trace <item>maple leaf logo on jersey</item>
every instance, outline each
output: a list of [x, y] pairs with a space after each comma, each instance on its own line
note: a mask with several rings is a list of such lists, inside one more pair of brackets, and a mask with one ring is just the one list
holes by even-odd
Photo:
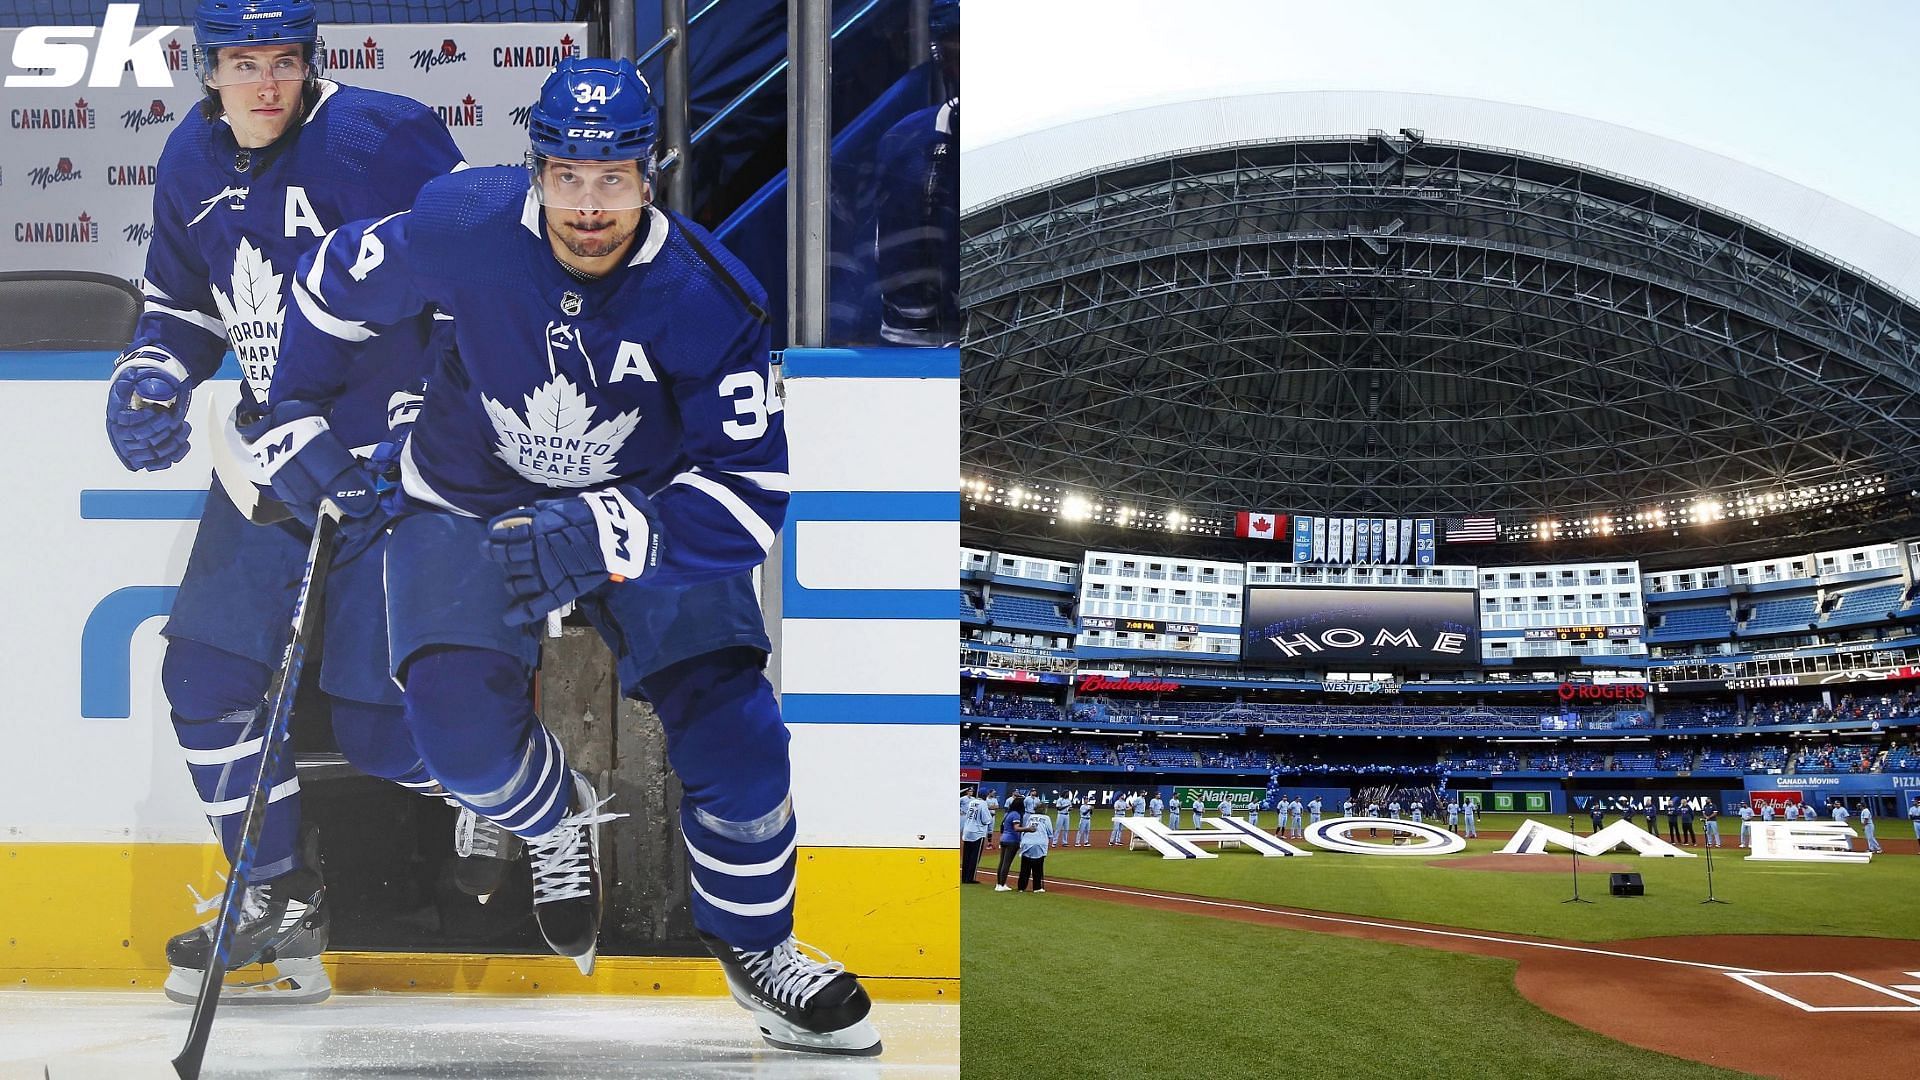
[[229, 293], [223, 293], [217, 284], [210, 285], [214, 301], [227, 328], [230, 341], [245, 377], [259, 399], [266, 400], [276, 362], [283, 321], [283, 278], [257, 248], [243, 237], [236, 250]]
[[519, 412], [483, 395], [483, 405], [497, 432], [496, 455], [530, 481], [548, 486], [587, 487], [609, 483], [617, 478], [613, 460], [641, 417], [637, 409], [594, 424], [595, 408], [564, 375], [557, 374], [525, 396], [525, 409]]

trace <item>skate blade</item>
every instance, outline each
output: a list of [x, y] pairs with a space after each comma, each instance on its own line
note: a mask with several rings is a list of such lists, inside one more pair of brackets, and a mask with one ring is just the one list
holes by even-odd
[[[314, 959], [294, 960], [283, 959], [272, 965], [256, 965], [230, 972], [221, 989], [220, 1002], [224, 1005], [294, 1005], [320, 1002], [331, 996], [331, 982], [320, 962]], [[180, 1004], [193, 1005], [197, 1000], [203, 975], [198, 969], [172, 968], [163, 988], [168, 999]]]
[[763, 1039], [771, 1047], [793, 1052], [847, 1056], [877, 1056], [884, 1050], [880, 1038], [870, 1022], [864, 1019], [834, 1032], [813, 1032], [787, 1024], [777, 1018], [757, 1011], [756, 1020]]
[[597, 946], [583, 955], [569, 957], [576, 965], [583, 976], [591, 975], [597, 955]]

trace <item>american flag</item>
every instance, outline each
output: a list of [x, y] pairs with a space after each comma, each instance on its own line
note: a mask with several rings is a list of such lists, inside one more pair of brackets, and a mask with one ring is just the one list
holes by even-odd
[[1450, 517], [1442, 519], [1442, 539], [1449, 543], [1473, 543], [1494, 542], [1498, 540], [1498, 531], [1495, 517], [1489, 516], [1475, 516], [1462, 518]]

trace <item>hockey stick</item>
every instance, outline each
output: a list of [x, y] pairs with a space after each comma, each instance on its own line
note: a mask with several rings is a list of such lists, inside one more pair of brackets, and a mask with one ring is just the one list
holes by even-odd
[[287, 731], [307, 648], [320, 627], [326, 579], [341, 520], [341, 510], [329, 499], [321, 503], [294, 609], [291, 636], [266, 698], [259, 772], [245, 812], [241, 840], [231, 866], [214, 927], [212, 947], [195, 1004], [187, 1040], [172, 1064], [180, 1080], [198, 1080], [232, 945], [241, 892], [247, 887], [264, 824], [272, 777], [277, 773], [287, 747]]

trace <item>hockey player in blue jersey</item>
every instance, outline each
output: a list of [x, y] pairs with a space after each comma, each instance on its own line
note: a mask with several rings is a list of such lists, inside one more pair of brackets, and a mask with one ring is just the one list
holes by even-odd
[[[590, 970], [601, 908], [598, 826], [611, 815], [534, 712], [530, 684], [539, 659], [538, 623], [574, 603], [614, 650], [623, 693], [652, 702], [666, 730], [668, 757], [685, 790], [679, 817], [690, 860], [694, 925], [770, 1045], [800, 1051], [869, 1055], [881, 1049], [858, 978], [793, 938], [797, 830], [791, 809], [788, 734], [762, 670], [770, 647], [751, 581], [783, 522], [789, 491], [784, 419], [769, 373], [770, 328], [762, 288], [697, 226], [652, 204], [657, 111], [650, 89], [627, 61], [563, 60], [530, 111], [528, 166], [474, 169], [428, 183], [410, 212], [338, 228], [300, 267], [273, 394], [273, 421], [303, 424], [335, 367], [351, 364], [378, 329], [434, 306], [452, 315], [457, 348], [430, 377], [426, 403], [400, 458], [405, 503], [392, 525], [386, 551], [392, 661], [415, 742], [434, 777], [467, 806], [524, 838], [531, 849], [536, 919], [552, 948]], [[311, 431], [299, 452], [276, 465], [274, 491], [308, 503], [357, 483], [339, 438]]]
[[[189, 451], [189, 399], [232, 347], [252, 393], [264, 400], [273, 380], [290, 278], [299, 256], [340, 223], [407, 208], [425, 181], [458, 165], [461, 156], [441, 123], [427, 108], [406, 98], [339, 85], [322, 77], [313, 5], [303, 0], [202, 0], [195, 14], [195, 58], [207, 95], [172, 131], [158, 164], [146, 305], [131, 346], [113, 369], [106, 415], [107, 434], [123, 466], [136, 471], [167, 470]], [[162, 679], [176, 732], [200, 799], [232, 857], [258, 764], [257, 709], [283, 650], [310, 534], [298, 521], [252, 525], [234, 503], [252, 504], [256, 490], [242, 482], [212, 485], [168, 623]], [[278, 974], [244, 996], [245, 1001], [307, 1001], [326, 997], [331, 987], [317, 957], [326, 947], [328, 922], [317, 856], [300, 841], [299, 785], [289, 757], [274, 786], [230, 966], [277, 960]], [[336, 565], [328, 595], [327, 622], [352, 631], [329, 635], [319, 686], [332, 696], [332, 725], [343, 753], [363, 771], [421, 788], [432, 783], [405, 731], [397, 690], [387, 676], [380, 560], [377, 551]], [[405, 388], [425, 375], [428, 320], [415, 320], [368, 344], [353, 366], [331, 373], [341, 389], [333, 423], [341, 438], [365, 456], [413, 414]], [[210, 947], [206, 925], [171, 939], [166, 993], [177, 1001], [193, 1002]]]
[[959, 139], [959, 0], [933, 0], [929, 21], [938, 103], [910, 114], [890, 127], [877, 147], [876, 265], [881, 299], [880, 335], [883, 341], [906, 346], [945, 346], [958, 344], [963, 324], [958, 303]]

